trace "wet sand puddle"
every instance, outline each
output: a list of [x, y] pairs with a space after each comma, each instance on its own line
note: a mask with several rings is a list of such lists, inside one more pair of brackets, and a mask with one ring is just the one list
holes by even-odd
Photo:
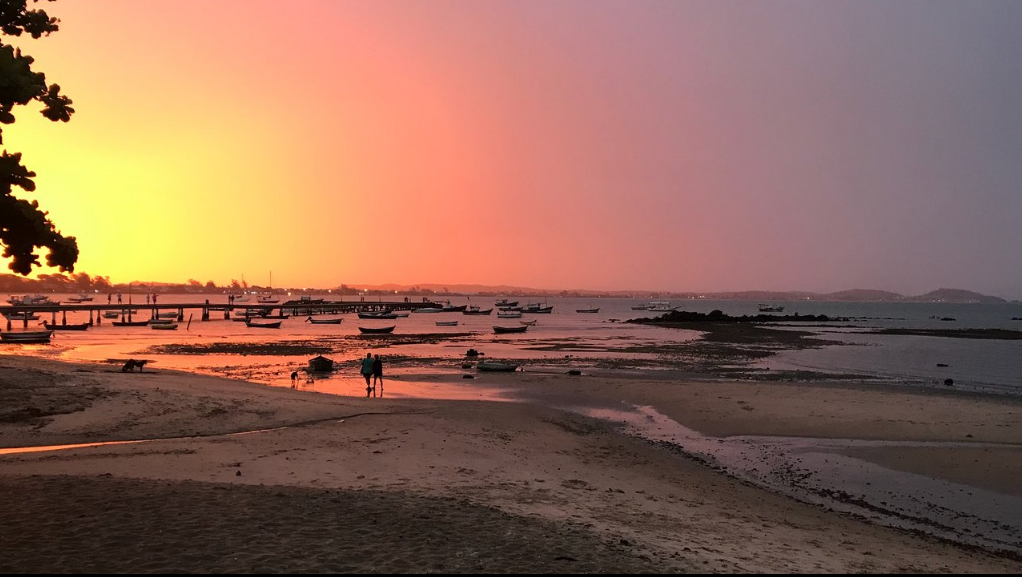
[[687, 428], [647, 406], [618, 409], [576, 407], [571, 410], [593, 417], [624, 424], [626, 432], [676, 449], [695, 459], [748, 482], [808, 502], [836, 510], [861, 516], [886, 525], [923, 532], [962, 543], [1022, 553], [1022, 496], [1004, 494], [917, 474], [892, 470], [866, 461], [841, 454], [842, 450], [861, 448], [975, 448], [1022, 449], [1019, 445], [984, 443], [872, 441], [841, 439], [742, 436], [722, 438], [709, 437]]

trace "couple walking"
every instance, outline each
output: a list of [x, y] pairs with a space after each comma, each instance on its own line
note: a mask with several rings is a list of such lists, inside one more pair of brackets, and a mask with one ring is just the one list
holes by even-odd
[[367, 397], [371, 395], [376, 397], [376, 384], [378, 379], [380, 386], [380, 397], [383, 397], [383, 370], [382, 361], [377, 353], [374, 360], [372, 353], [367, 353], [366, 357], [362, 360], [361, 369], [361, 373], [366, 382]]

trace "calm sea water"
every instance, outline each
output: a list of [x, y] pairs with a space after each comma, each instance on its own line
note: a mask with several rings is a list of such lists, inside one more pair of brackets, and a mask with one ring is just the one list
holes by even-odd
[[[484, 351], [488, 358], [563, 360], [565, 356], [621, 359], [626, 366], [631, 353], [614, 351], [623, 347], [651, 347], [665, 343], [677, 343], [699, 337], [694, 332], [623, 324], [618, 321], [661, 314], [630, 309], [649, 299], [550, 298], [544, 300], [555, 308], [550, 315], [525, 315], [522, 319], [539, 321], [524, 334], [494, 336], [492, 326], [518, 326], [518, 319], [463, 315], [459, 313], [416, 314], [390, 321], [365, 321], [347, 313], [341, 325], [313, 325], [300, 318], [287, 319], [280, 330], [251, 329], [214, 313], [214, 321], [199, 322], [197, 312], [189, 328], [184, 324], [176, 331], [113, 327], [108, 320], [84, 332], [58, 332], [51, 346], [5, 345], [0, 349], [65, 359], [98, 361], [142, 356], [158, 361], [156, 366], [219, 374], [290, 387], [289, 372], [305, 364], [308, 356], [215, 354], [183, 355], [140, 353], [152, 345], [229, 343], [302, 342], [330, 344], [334, 360], [352, 365], [369, 350], [393, 357], [428, 359], [431, 370], [460, 372], [460, 361], [469, 347]], [[759, 364], [772, 370], [804, 370], [860, 374], [936, 385], [951, 377], [957, 385], [1002, 392], [1022, 392], [1022, 341], [1008, 341], [862, 334], [867, 328], [996, 328], [1022, 330], [1022, 321], [1011, 321], [1012, 317], [1022, 317], [1022, 305], [967, 305], [932, 303], [855, 303], [794, 301], [770, 303], [785, 306], [785, 314], [793, 313], [847, 317], [854, 319], [838, 328], [812, 327], [826, 337], [849, 344], [812, 350], [786, 351]], [[358, 326], [383, 326], [396, 325], [395, 335], [460, 334], [454, 341], [441, 338], [418, 344], [387, 346], [385, 340], [359, 338]], [[683, 300], [670, 303], [686, 311], [707, 312], [717, 309], [731, 315], [758, 314], [757, 302], [741, 301]], [[347, 394], [365, 394], [356, 374], [345, 373], [328, 386], [321, 383], [316, 389]], [[205, 295], [160, 295], [160, 305], [205, 300]], [[494, 298], [452, 297], [452, 304], [474, 304], [486, 308], [493, 306]], [[87, 321], [87, 314], [68, 315], [68, 323]], [[437, 321], [458, 320], [458, 327], [436, 327]], [[579, 314], [576, 309], [600, 307], [599, 314]], [[434, 391], [430, 396], [460, 396], [450, 391]], [[557, 345], [554, 351], [533, 350], [543, 345]], [[211, 303], [226, 303], [226, 296], [213, 296]], [[148, 318], [147, 310], [138, 316]]]

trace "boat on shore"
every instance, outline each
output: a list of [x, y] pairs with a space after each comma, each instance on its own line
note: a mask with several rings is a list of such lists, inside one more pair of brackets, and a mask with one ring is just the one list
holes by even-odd
[[376, 328], [370, 327], [363, 327], [359, 326], [359, 331], [364, 334], [388, 334], [393, 332], [396, 327], [394, 326]]
[[50, 342], [52, 335], [52, 331], [47, 330], [45, 331], [9, 331], [0, 333], [0, 342], [8, 343], [27, 344], [45, 344]]
[[534, 326], [537, 324], [537, 320], [532, 320], [526, 321], [522, 320], [524, 321], [518, 321], [523, 325], [530, 326]]
[[308, 370], [311, 372], [329, 372], [333, 370], [334, 361], [328, 358], [322, 356], [318, 356], [309, 360], [308, 365]]
[[43, 325], [48, 331], [85, 331], [90, 327], [89, 323], [67, 324], [54, 324], [52, 325], [44, 321]]
[[459, 325], [459, 321], [437, 321], [435, 322], [436, 326], [457, 326]]
[[785, 308], [784, 306], [773, 305], [763, 304], [759, 304], [758, 307], [759, 312], [783, 312]]
[[508, 309], [504, 310], [499, 310], [497, 316], [499, 318], [509, 319], [516, 318], [522, 318], [522, 312], [518, 311], [515, 311]]
[[519, 368], [519, 364], [505, 362], [491, 361], [481, 361], [476, 364], [476, 368], [481, 371], [488, 372], [514, 372]]
[[179, 326], [176, 322], [168, 322], [164, 323], [160, 322], [161, 323], [153, 323], [149, 326], [154, 330], [177, 330]]
[[525, 333], [529, 326], [530, 325], [520, 325], [516, 327], [493, 326], [494, 333], [499, 334]]

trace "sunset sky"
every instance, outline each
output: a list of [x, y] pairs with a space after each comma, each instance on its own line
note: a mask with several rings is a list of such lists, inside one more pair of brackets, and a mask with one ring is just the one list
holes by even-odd
[[39, 174], [37, 197], [61, 230], [80, 239], [79, 270], [126, 280], [228, 282], [235, 279], [293, 287], [367, 283], [481, 283], [553, 288], [688, 290], [796, 289], [826, 291], [860, 287], [919, 294], [945, 285], [1022, 298], [1022, 2], [899, 2], [471, 1], [63, 0], [39, 5], [62, 20], [60, 32], [48, 38], [16, 41], [73, 100], [77, 113], [69, 124], [49, 124], [34, 109], [17, 109], [18, 123], [4, 129], [5, 146]]

